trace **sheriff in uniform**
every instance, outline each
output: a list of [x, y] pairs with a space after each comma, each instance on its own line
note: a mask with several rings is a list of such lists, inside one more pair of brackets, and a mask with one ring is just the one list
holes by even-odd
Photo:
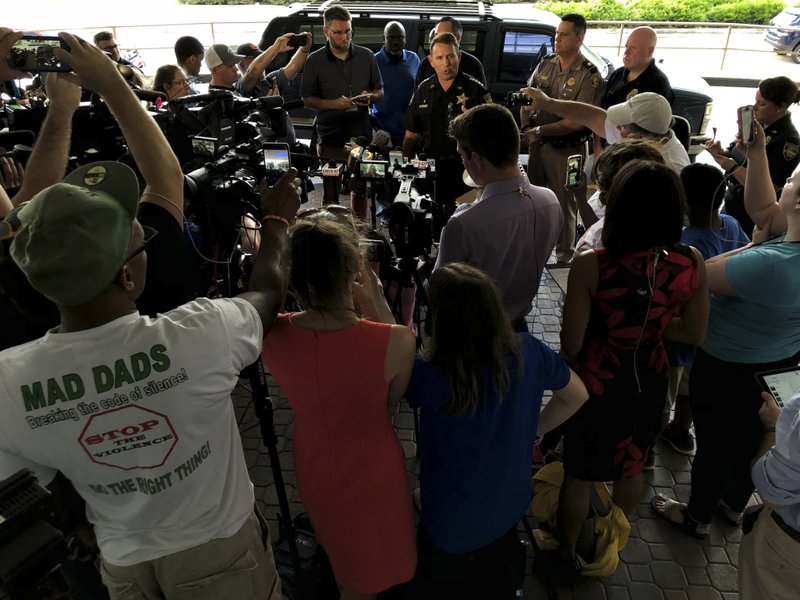
[[436, 159], [436, 200], [443, 209], [445, 220], [453, 211], [456, 198], [469, 190], [462, 180], [464, 168], [456, 148], [456, 142], [449, 135], [449, 125], [452, 120], [473, 106], [491, 102], [491, 94], [479, 81], [459, 69], [460, 51], [455, 38], [450, 32], [436, 35], [431, 45], [431, 55], [436, 74], [423, 81], [412, 96], [405, 119], [406, 132], [403, 143], [403, 155], [410, 158], [414, 156], [418, 145], [421, 140], [426, 157]]
[[[541, 110], [533, 114], [523, 106], [521, 114], [521, 119], [524, 141], [529, 147], [528, 175], [532, 184], [550, 188], [555, 192], [564, 213], [564, 226], [556, 246], [556, 257], [559, 262], [569, 262], [574, 251], [577, 209], [588, 210], [585, 176], [581, 178], [578, 187], [565, 188], [568, 156], [579, 154], [586, 158], [586, 142], [590, 137], [590, 131], [575, 122]], [[586, 30], [586, 21], [581, 15], [569, 14], [563, 17], [557, 29], [555, 41], [555, 53], [547, 56], [538, 64], [528, 83], [528, 87], [536, 87], [552, 98], [582, 102], [599, 106], [603, 93], [603, 80], [595, 65], [583, 56], [580, 50]]]

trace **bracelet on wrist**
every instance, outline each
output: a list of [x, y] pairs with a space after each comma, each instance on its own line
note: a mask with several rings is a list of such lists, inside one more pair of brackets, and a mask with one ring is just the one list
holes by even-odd
[[770, 427], [765, 427], [763, 431], [764, 434], [773, 433], [777, 432], [776, 431], [776, 427], [774, 426], [768, 426]]
[[279, 222], [283, 224], [288, 228], [290, 225], [289, 221], [285, 218], [278, 215], [267, 214], [262, 219], [262, 225], [266, 224], [265, 221], [275, 221]]

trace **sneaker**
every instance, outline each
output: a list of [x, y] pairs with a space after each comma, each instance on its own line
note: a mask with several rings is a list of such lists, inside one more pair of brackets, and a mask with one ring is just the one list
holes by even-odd
[[668, 426], [662, 431], [659, 437], [673, 448], [678, 453], [686, 455], [690, 455], [694, 453], [695, 449], [694, 436], [688, 431], [680, 431], [674, 424], [674, 422], [670, 422]]

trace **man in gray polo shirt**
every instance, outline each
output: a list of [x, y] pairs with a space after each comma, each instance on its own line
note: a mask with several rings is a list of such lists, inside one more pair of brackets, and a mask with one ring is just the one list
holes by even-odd
[[303, 77], [301, 92], [306, 107], [317, 110], [318, 155], [331, 159], [346, 160], [347, 156], [343, 146], [353, 137], [363, 136], [371, 140], [371, 128], [369, 122], [369, 106], [383, 97], [383, 83], [374, 55], [369, 49], [352, 43], [352, 17], [345, 7], [335, 5], [324, 11], [324, 31], [328, 44], [308, 56]]
[[519, 168], [519, 131], [513, 116], [506, 108], [496, 104], [485, 104], [474, 107], [451, 122], [450, 133], [456, 139], [458, 152], [470, 177], [482, 190], [477, 200], [458, 208], [442, 231], [439, 252], [435, 268], [454, 262], [465, 262], [482, 270], [493, 278], [499, 289], [505, 310], [516, 331], [527, 331], [525, 317], [537, 292], [544, 267], [554, 247], [563, 224], [563, 215], [556, 196], [551, 190], [530, 184]]

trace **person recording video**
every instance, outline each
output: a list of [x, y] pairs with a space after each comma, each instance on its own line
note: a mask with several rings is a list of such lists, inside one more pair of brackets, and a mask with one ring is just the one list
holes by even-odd
[[[148, 254], [161, 239], [162, 232], [144, 227], [136, 215], [139, 204], [157, 204], [176, 220], [182, 219], [182, 172], [169, 144], [110, 61], [96, 48], [67, 33], [61, 35], [70, 50], [56, 49], [57, 56], [71, 65], [81, 85], [101, 95], [118, 121], [146, 185], [140, 200], [136, 175], [125, 164], [109, 161], [86, 165], [42, 189], [24, 188], [33, 197], [6, 216], [11, 258], [35, 288], [57, 306], [61, 323], [39, 340], [0, 352], [0, 479], [27, 467], [46, 485], [61, 471], [86, 503], [86, 512], [100, 551], [103, 580], [112, 598], [124, 598], [133, 587], [152, 597], [174, 595], [191, 587], [193, 598], [281, 598], [281, 585], [274, 566], [268, 531], [257, 513], [230, 398], [240, 369], [258, 359], [264, 332], [269, 329], [283, 300], [286, 285], [281, 265], [286, 245], [286, 225], [299, 207], [298, 185], [293, 168], [262, 196], [262, 248], [255, 260], [249, 291], [235, 298], [191, 301], [155, 318], [137, 315], [136, 302], [146, 285]], [[53, 80], [69, 86], [70, 76]], [[0, 52], [5, 48], [0, 30]]]

